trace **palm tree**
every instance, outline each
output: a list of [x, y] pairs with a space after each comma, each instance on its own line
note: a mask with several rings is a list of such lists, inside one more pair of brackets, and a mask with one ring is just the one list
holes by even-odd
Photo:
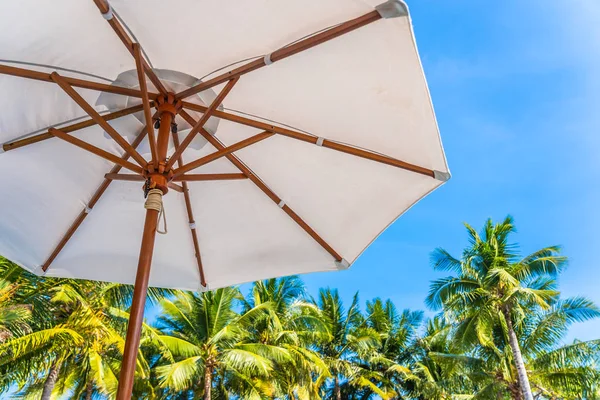
[[214, 391], [218, 397], [225, 398], [234, 393], [244, 398], [259, 398], [268, 394], [268, 390], [262, 384], [273, 370], [273, 360], [283, 360], [289, 355], [286, 349], [266, 344], [246, 341], [253, 323], [272, 313], [271, 303], [262, 303], [240, 314], [236, 312], [235, 307], [241, 300], [241, 294], [237, 288], [225, 288], [197, 294], [186, 292], [177, 293], [173, 300], [167, 299], [162, 302], [163, 315], [158, 318], [158, 325], [163, 333], [154, 337], [154, 343], [160, 350], [164, 363], [155, 368], [161, 387], [182, 392], [186, 392], [195, 397], [203, 396], [204, 400], [210, 400]]
[[[581, 298], [574, 298], [557, 301], [549, 310], [530, 309], [526, 317], [527, 322], [521, 325], [517, 333], [519, 337], [526, 367], [531, 382], [534, 398], [569, 399], [578, 399], [585, 394], [584, 398], [596, 398], [600, 376], [600, 372], [597, 367], [600, 359], [600, 340], [595, 340], [559, 346], [570, 324], [599, 316], [598, 309], [588, 300]], [[476, 398], [487, 398], [493, 395], [497, 398], [504, 398], [504, 393], [509, 393], [512, 398], [520, 398], [518, 380], [513, 371], [510, 346], [499, 344], [498, 351], [479, 345], [474, 346], [466, 352], [461, 352], [460, 348], [450, 345], [439, 346], [440, 340], [434, 348], [427, 342], [422, 343], [422, 347], [427, 349], [427, 355], [421, 357], [428, 360], [429, 370], [455, 379], [431, 379], [430, 382], [444, 383], [437, 386], [438, 393], [455, 394], [451, 390], [464, 389], [469, 382]], [[466, 377], [468, 381], [452, 388], [457, 376]], [[447, 325], [446, 336], [452, 338], [452, 326]], [[428, 398], [436, 398], [432, 393], [428, 393]]]
[[[455, 321], [454, 336], [465, 349], [478, 345], [487, 352], [491, 352], [503, 359], [502, 345], [507, 343], [510, 350], [509, 355], [516, 370], [516, 377], [514, 399], [521, 395], [527, 400], [534, 400], [522, 350], [523, 337], [519, 337], [531, 309], [548, 310], [557, 302], [558, 296], [553, 280], [566, 264], [567, 258], [559, 255], [560, 248], [556, 246], [543, 248], [523, 258], [519, 258], [514, 244], [508, 242], [509, 236], [514, 230], [512, 217], [507, 217], [503, 222], [494, 225], [490, 219], [486, 223], [480, 235], [471, 226], [466, 225], [469, 236], [470, 246], [464, 250], [461, 258], [457, 259], [441, 248], [432, 253], [432, 262], [435, 269], [453, 271], [456, 275], [433, 281], [426, 302], [432, 309], [443, 309], [449, 319]], [[585, 312], [594, 314], [598, 311], [592, 307]]]
[[[337, 290], [321, 289], [319, 293], [318, 302], [314, 303], [320, 308], [320, 317], [326, 325], [330, 335], [317, 342], [317, 347], [333, 378], [333, 393], [331, 397], [337, 400], [342, 400], [342, 383], [357, 387], [371, 386], [372, 382], [368, 379], [363, 379], [368, 372], [364, 368], [364, 359], [380, 345], [379, 336], [374, 330], [367, 327], [359, 308], [358, 292], [354, 295], [353, 300], [346, 312]], [[320, 385], [325, 382], [316, 382]]]
[[0, 344], [11, 338], [14, 335], [19, 335], [31, 331], [28, 322], [31, 316], [31, 307], [26, 304], [22, 304], [19, 300], [19, 291], [24, 283], [22, 282], [12, 282], [7, 279], [1, 277], [9, 277], [14, 272], [12, 268], [18, 268], [18, 266], [8, 264], [5, 259], [0, 259], [0, 289]]
[[[71, 393], [74, 398], [90, 398], [95, 393], [111, 396], [116, 390], [128, 314], [124, 311], [131, 301], [131, 287], [126, 285], [67, 279], [48, 279], [31, 277], [35, 282], [35, 289], [21, 295], [34, 304], [43, 305], [44, 315], [37, 314], [33, 319], [33, 331], [13, 338], [0, 347], [0, 366], [4, 365], [20, 388], [29, 394], [39, 392], [42, 399], [49, 399], [52, 394]], [[147, 364], [141, 356], [138, 360], [138, 377], [143, 379], [150, 373]], [[148, 296], [154, 301], [165, 293], [161, 289], [151, 289]], [[26, 373], [32, 370], [43, 371], [38, 374]]]
[[393, 396], [402, 390], [404, 380], [411, 372], [407, 365], [408, 360], [410, 359], [409, 348], [417, 336], [417, 332], [423, 321], [423, 312], [405, 309], [400, 314], [391, 300], [384, 301], [378, 297], [371, 301], [367, 301], [366, 308], [365, 326], [378, 333], [380, 340], [380, 344], [367, 360], [369, 370], [377, 376], [380, 383], [377, 390], [367, 387], [361, 398], [369, 398], [369, 393], [376, 394], [381, 397]]
[[[403, 388], [406, 394], [411, 398], [422, 400], [444, 400], [466, 398], [476, 391], [473, 382], [480, 378], [481, 370], [477, 371], [473, 368], [461, 368], [473, 365], [466, 362], [469, 358], [457, 347], [452, 337], [452, 326], [441, 315], [428, 320], [424, 332], [413, 340], [408, 349], [410, 373], [406, 376]], [[450, 356], [452, 360], [459, 360], [460, 362], [451, 363], [447, 361]]]
[[519, 332], [527, 367], [530, 372], [533, 389], [539, 396], [562, 398], [574, 398], [586, 393], [586, 398], [593, 398], [597, 397], [598, 384], [600, 383], [600, 371], [597, 366], [600, 359], [600, 339], [584, 342], [576, 341], [571, 344], [561, 345], [568, 328], [572, 323], [581, 322], [600, 317], [600, 310], [590, 300], [580, 297], [574, 297], [556, 301], [548, 310], [531, 309]]
[[274, 369], [269, 381], [264, 384], [273, 386], [273, 398], [302, 399], [319, 399], [318, 386], [313, 383], [329, 375], [329, 371], [317, 352], [312, 349], [312, 344], [320, 339], [328, 337], [329, 333], [326, 326], [319, 317], [319, 309], [313, 304], [305, 300], [304, 286], [301, 280], [295, 276], [281, 278], [255, 282], [249, 295], [245, 301], [244, 310], [248, 311], [262, 304], [269, 303], [274, 312], [263, 316], [250, 327], [247, 341], [260, 343], [285, 349], [289, 356], [278, 360], [274, 360]]

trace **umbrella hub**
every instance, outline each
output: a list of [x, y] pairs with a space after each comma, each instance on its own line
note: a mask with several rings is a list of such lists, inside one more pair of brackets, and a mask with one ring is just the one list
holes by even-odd
[[157, 166], [149, 162], [144, 170], [144, 175], [147, 179], [144, 188], [145, 195], [153, 189], [160, 189], [165, 195], [168, 191], [168, 183], [172, 175], [172, 171], [167, 172], [166, 165], [168, 161], [167, 154], [171, 133], [177, 133], [177, 125], [175, 122], [175, 118], [182, 108], [182, 101], [177, 99], [174, 94], [169, 92], [156, 98], [156, 107], [157, 111], [154, 116], [155, 126], [158, 130], [156, 141], [156, 145], [158, 160]]
[[156, 102], [157, 115], [156, 117], [159, 121], [164, 113], [169, 113], [173, 121], [182, 108], [183, 104], [181, 100], [177, 100], [174, 93], [169, 92], [165, 95], [161, 95], [157, 97]]

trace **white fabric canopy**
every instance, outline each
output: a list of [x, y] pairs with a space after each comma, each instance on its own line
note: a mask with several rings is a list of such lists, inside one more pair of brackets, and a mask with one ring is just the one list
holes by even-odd
[[[382, 19], [295, 55], [242, 76], [223, 104], [223, 110], [374, 152], [439, 172], [436, 178], [276, 134], [234, 154], [350, 264], [398, 216], [444, 182], [448, 169], [408, 15]], [[240, 65], [243, 60], [263, 57], [289, 43], [372, 11], [381, 0], [247, 0], [240, 2], [214, 0], [172, 0], [167, 3], [157, 0], [114, 0], [109, 3], [139, 41], [158, 75], [207, 79]], [[189, 182], [204, 272], [210, 289], [261, 279], [344, 267], [250, 180]], [[0, 253], [32, 272], [41, 273], [41, 267], [89, 200], [113, 164], [56, 138], [1, 153]], [[138, 84], [124, 81], [128, 71], [136, 70], [135, 61], [90, 0], [24, 0], [0, 3], [0, 64], [47, 72], [57, 71], [63, 76], [134, 87]], [[46, 275], [128, 283], [134, 282], [145, 212], [141, 182], [114, 181], [47, 270]], [[6, 143], [88, 115], [55, 84], [0, 74], [0, 142]], [[182, 194], [171, 190], [164, 198], [169, 234], [157, 236], [149, 285], [200, 290], [199, 272]], [[228, 146], [262, 131], [213, 116], [214, 135]], [[141, 103], [140, 99], [76, 89], [98, 111], [106, 112]], [[75, 137], [120, 156], [123, 150], [96, 125], [73, 133]], [[110, 121], [119, 133], [131, 141], [144, 128], [141, 113]], [[192, 172], [197, 173], [239, 173], [238, 169], [224, 157]], [[191, 161], [217, 150], [201, 138], [183, 153], [184, 162]], [[223, 88], [222, 84], [188, 100], [205, 105]], [[163, 82], [174, 93], [193, 85], [180, 78]], [[178, 118], [181, 140], [189, 127]], [[148, 145], [144, 143], [138, 149], [149, 160]]]

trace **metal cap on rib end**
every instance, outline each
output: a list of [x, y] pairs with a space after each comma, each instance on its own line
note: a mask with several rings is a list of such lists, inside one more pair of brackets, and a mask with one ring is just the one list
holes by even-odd
[[211, 290], [208, 284], [206, 286], [202, 286], [201, 283], [199, 287], [199, 292], [203, 293], [206, 292], [210, 291]]
[[350, 267], [350, 263], [347, 260], [343, 259], [339, 261], [335, 261], [335, 263], [336, 267], [340, 270], [345, 270], [349, 268]]
[[408, 15], [408, 9], [406, 5], [403, 1], [399, 0], [389, 0], [385, 2], [375, 7], [383, 19], [402, 17]]
[[0, 154], [1, 154], [5, 152], [4, 147], [4, 145], [0, 145]]
[[443, 172], [435, 170], [434, 171], [434, 178], [440, 181], [444, 182], [448, 181], [451, 177], [451, 174], [448, 172]]
[[43, 269], [43, 265], [39, 265], [35, 267], [32, 272], [36, 275], [39, 276], [44, 276], [46, 275], [46, 271]]

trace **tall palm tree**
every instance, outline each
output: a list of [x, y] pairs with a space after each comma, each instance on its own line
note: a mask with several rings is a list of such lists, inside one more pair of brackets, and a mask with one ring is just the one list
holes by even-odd
[[262, 384], [273, 370], [273, 360], [282, 360], [288, 357], [288, 350], [267, 344], [245, 341], [253, 324], [272, 312], [271, 303], [262, 303], [240, 314], [236, 313], [236, 306], [241, 300], [241, 294], [237, 288], [224, 288], [198, 294], [186, 292], [177, 293], [173, 300], [168, 299], [161, 302], [163, 313], [157, 321], [162, 333], [154, 338], [155, 343], [165, 363], [155, 368], [162, 387], [210, 400], [214, 391], [217, 397], [226, 397], [234, 393], [244, 398], [260, 398], [269, 392]]
[[455, 338], [466, 348], [478, 345], [499, 355], [502, 351], [498, 344], [507, 343], [516, 372], [516, 383], [524, 399], [533, 400], [530, 379], [527, 372], [518, 334], [521, 330], [530, 309], [536, 307], [542, 310], [549, 310], [557, 300], [559, 294], [552, 284], [553, 280], [566, 264], [567, 258], [559, 255], [560, 248], [556, 246], [543, 248], [523, 258], [518, 257], [517, 246], [509, 242], [509, 235], [514, 232], [513, 220], [508, 216], [502, 223], [494, 224], [488, 219], [480, 235], [471, 226], [466, 225], [469, 237], [469, 247], [464, 250], [460, 259], [454, 257], [442, 249], [437, 249], [432, 255], [432, 262], [435, 269], [455, 272], [454, 276], [438, 279], [432, 283], [426, 302], [433, 309], [443, 309], [448, 318], [455, 321]]
[[[521, 325], [517, 333], [519, 337], [526, 367], [532, 387], [532, 392], [535, 398], [568, 399], [578, 399], [585, 394], [584, 398], [596, 398], [600, 376], [598, 365], [600, 358], [600, 340], [581, 342], [576, 341], [568, 345], [560, 345], [569, 325], [574, 322], [578, 322], [599, 316], [598, 309], [588, 300], [581, 298], [559, 300], [550, 310], [530, 309], [527, 313], [526, 318], [527, 322]], [[499, 352], [480, 345], [473, 346], [468, 352], [461, 353], [461, 348], [450, 346], [438, 347], [434, 349], [429, 348], [427, 356], [444, 375], [466, 377], [472, 385], [472, 390], [476, 398], [486, 398], [492, 395], [502, 399], [508, 393], [513, 400], [521, 398], [518, 381], [511, 367], [512, 359], [509, 345], [499, 344]], [[449, 389], [450, 380], [446, 382], [445, 388]]]

